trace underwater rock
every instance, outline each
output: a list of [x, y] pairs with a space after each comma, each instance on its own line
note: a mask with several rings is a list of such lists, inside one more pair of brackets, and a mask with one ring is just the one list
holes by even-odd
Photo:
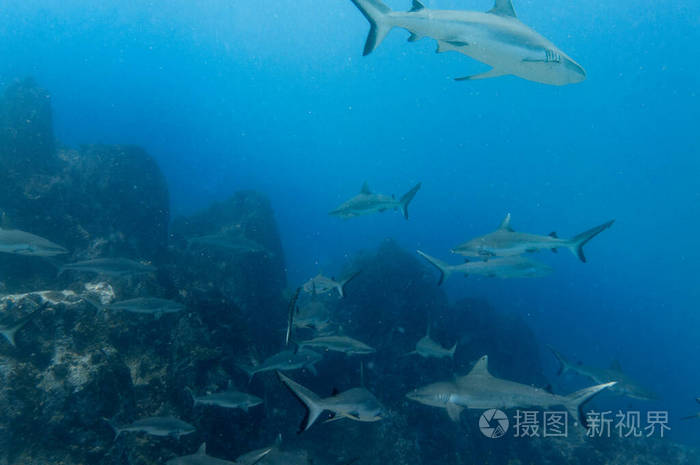
[[57, 453], [65, 463], [95, 463], [95, 455], [103, 453], [104, 441], [100, 439], [101, 417], [110, 415], [114, 410], [133, 402], [131, 383], [128, 370], [115, 351], [104, 339], [105, 331], [95, 319], [95, 310], [73, 291], [65, 290], [3, 296], [0, 300], [0, 308], [14, 316], [36, 312], [26, 327], [16, 335], [16, 348], [4, 343], [0, 348], [0, 407], [4, 413], [0, 418], [0, 455], [12, 463], [55, 463], [53, 458]]
[[[172, 261], [169, 265], [175, 288], [199, 295], [209, 294], [211, 298], [218, 299], [236, 307], [248, 321], [252, 339], [265, 341], [269, 336], [270, 318], [279, 315], [279, 325], [282, 329], [286, 320], [286, 303], [283, 298], [283, 291], [286, 285], [286, 276], [284, 255], [273, 211], [267, 198], [262, 194], [252, 191], [236, 192], [232, 197], [187, 218], [175, 218], [171, 228], [172, 243], [171, 250]], [[278, 345], [274, 351], [280, 350]]]
[[[77, 150], [63, 149], [56, 150], [52, 130], [50, 95], [28, 79], [11, 85], [0, 103], [0, 211], [2, 215], [1, 227], [22, 230], [45, 238], [70, 250], [73, 260], [105, 256], [118, 256], [143, 260], [159, 260], [166, 249], [169, 214], [169, 195], [165, 180], [155, 161], [138, 147], [91, 145]], [[35, 257], [7, 256], [3, 254], [0, 266], [4, 287], [14, 292], [47, 287], [54, 280], [56, 268]]]

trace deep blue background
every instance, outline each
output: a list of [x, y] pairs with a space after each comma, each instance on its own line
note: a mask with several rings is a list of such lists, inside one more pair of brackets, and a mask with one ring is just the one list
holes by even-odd
[[[374, 248], [384, 237], [394, 237], [409, 250], [419, 248], [451, 262], [450, 247], [495, 228], [508, 211], [517, 230], [569, 236], [614, 217], [618, 222], [587, 246], [588, 264], [581, 264], [567, 251], [539, 256], [556, 267], [556, 274], [544, 279], [512, 281], [452, 277], [446, 286], [450, 297], [483, 296], [500, 309], [521, 313], [543, 342], [589, 364], [607, 365], [616, 357], [631, 375], [663, 394], [662, 401], [649, 404], [617, 402], [611, 408], [642, 407], [669, 410], [674, 418], [699, 410], [693, 399], [700, 394], [699, 292], [700, 170], [700, 78], [700, 3], [688, 0], [626, 2], [529, 0], [514, 4], [520, 19], [542, 33], [586, 68], [587, 81], [558, 89], [509, 77], [457, 84], [450, 78], [486, 70], [485, 66], [455, 53], [436, 55], [434, 40], [406, 43], [407, 33], [396, 29], [370, 57], [361, 56], [368, 25], [349, 0], [151, 1], [6, 0], [0, 10], [0, 88], [15, 78], [30, 75], [52, 92], [57, 139], [68, 145], [97, 142], [140, 144], [157, 158], [169, 181], [174, 214], [186, 214], [245, 187], [268, 193], [278, 216], [292, 286], [319, 271], [335, 275], [348, 255], [361, 248]], [[364, 179], [378, 192], [401, 194], [420, 180], [424, 186], [411, 206], [409, 223], [394, 213], [345, 221], [327, 216], [327, 211], [358, 191]], [[429, 8], [488, 10], [491, 2], [432, 0]], [[700, 422], [672, 423], [675, 438], [696, 442]], [[407, 9], [409, 2], [391, 1], [392, 8]], [[551, 357], [543, 352], [549, 373], [554, 377]]]

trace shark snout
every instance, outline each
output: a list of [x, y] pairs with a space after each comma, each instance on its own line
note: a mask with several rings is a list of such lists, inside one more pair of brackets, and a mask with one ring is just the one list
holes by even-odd
[[563, 63], [564, 66], [568, 72], [569, 82], [572, 83], [576, 83], [581, 82], [586, 79], [586, 73], [582, 66], [572, 60], [568, 58], [564, 58]]

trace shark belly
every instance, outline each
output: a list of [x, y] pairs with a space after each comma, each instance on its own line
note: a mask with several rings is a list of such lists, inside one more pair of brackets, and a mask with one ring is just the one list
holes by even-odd
[[553, 85], [563, 85], [583, 80], [585, 76], [583, 69], [547, 39], [517, 19], [486, 13], [467, 11], [424, 10], [417, 12], [401, 13], [391, 12], [392, 26], [403, 28], [412, 33], [412, 40], [428, 37], [438, 40], [438, 51], [456, 51], [492, 67], [496, 75], [513, 75], [532, 81]]

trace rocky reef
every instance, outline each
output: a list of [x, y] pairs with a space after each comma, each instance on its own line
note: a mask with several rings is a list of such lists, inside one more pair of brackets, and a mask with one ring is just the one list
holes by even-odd
[[[318, 377], [306, 368], [288, 375], [325, 398], [334, 390], [364, 385], [387, 409], [386, 419], [371, 424], [342, 420], [314, 426], [302, 435], [295, 434], [305, 411], [270, 370], [250, 378], [242, 368], [283, 350], [290, 292], [286, 281], [284, 253], [270, 202], [260, 192], [244, 191], [189, 217], [170, 220], [167, 185], [155, 161], [140, 148], [124, 146], [88, 146], [77, 149], [62, 148], [53, 141], [50, 95], [29, 80], [11, 84], [0, 104], [0, 206], [4, 228], [16, 228], [45, 237], [69, 249], [69, 255], [50, 259], [9, 254], [0, 255], [0, 325], [9, 328], [19, 323], [14, 337], [0, 338], [0, 464], [160, 465], [175, 457], [194, 453], [204, 441], [208, 456], [231, 460], [250, 450], [272, 444], [280, 432], [284, 440], [260, 464], [356, 463], [361, 464], [623, 464], [699, 463], [697, 451], [660, 440], [590, 440], [577, 433], [566, 439], [485, 439], [478, 430], [478, 411], [465, 411], [459, 424], [451, 421], [443, 411], [409, 401], [404, 394], [416, 387], [467, 372], [476, 358], [488, 353], [492, 374], [530, 385], [545, 386], [536, 338], [520, 317], [500, 313], [486, 302], [468, 299], [450, 303], [427, 266], [390, 239], [346, 262], [344, 276], [358, 275], [346, 285], [344, 299], [333, 292], [316, 296], [302, 291], [297, 305], [322, 309], [322, 322], [377, 349], [372, 355], [352, 356], [326, 351], [317, 366]], [[107, 420], [118, 426], [149, 416], [178, 417], [197, 429], [179, 439], [124, 432], [117, 439]], [[126, 258], [157, 267], [157, 272], [109, 276], [101, 273], [59, 272], [60, 264], [98, 257]], [[200, 394], [217, 392], [230, 388], [251, 392], [264, 401], [248, 411], [195, 405], [189, 391]], [[109, 302], [153, 295], [183, 304], [185, 310], [160, 316], [109, 309]], [[430, 325], [431, 337], [446, 347], [458, 344], [453, 358], [427, 359], [409, 354]], [[299, 326], [291, 336], [298, 341], [314, 336], [314, 329]]]

